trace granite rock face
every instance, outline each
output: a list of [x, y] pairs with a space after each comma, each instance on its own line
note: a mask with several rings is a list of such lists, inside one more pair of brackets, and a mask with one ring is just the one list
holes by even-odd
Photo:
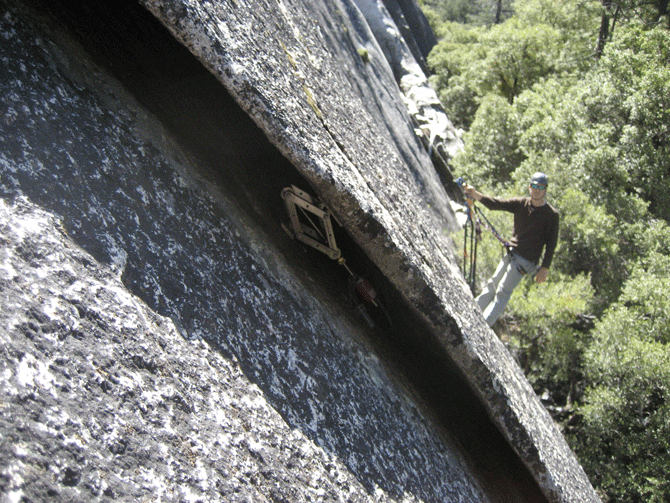
[[[22, 16], [4, 10], [1, 29], [5, 120], [0, 131], [2, 179], [1, 229], [2, 333], [0, 488], [4, 501], [291, 501], [487, 501], [461, 453], [370, 348], [364, 326], [335, 294], [316, 286], [272, 245], [272, 240], [230, 200], [196, 173], [189, 154], [182, 152], [159, 123], [139, 108], [120, 86], [73, 57], [42, 34], [36, 34]], [[347, 282], [335, 265], [328, 275], [335, 285]]]
[[[483, 322], [452, 257], [449, 234], [456, 226], [444, 186], [416, 129], [391, 62], [381, 48], [384, 38], [371, 30], [374, 15], [349, 2], [235, 1], [223, 2], [143, 1], [150, 14], [126, 3], [113, 6], [98, 4], [0, 1], [0, 51], [3, 117], [0, 123], [0, 189], [2, 394], [0, 400], [0, 492], [5, 501], [246, 501], [504, 501], [597, 501], [577, 462], [510, 356]], [[349, 297], [347, 273], [335, 263], [289, 239], [280, 228], [283, 209], [279, 190], [293, 183], [319, 197], [338, 219], [337, 237], [352, 268], [371, 276], [389, 313], [371, 310], [375, 328], [356, 315]], [[488, 464], [472, 453], [489, 437], [502, 457]], [[145, 16], [160, 20], [180, 44], [167, 40]], [[178, 52], [186, 47], [210, 73], [202, 72]], [[509, 466], [520, 460], [522, 474], [510, 475]]]
[[[3, 288], [2, 334], [3, 357], [0, 462], [2, 501], [365, 501], [486, 501], [456, 452], [445, 443], [389, 377], [370, 350], [339, 335], [353, 331], [339, 315], [331, 316], [316, 302], [294, 297], [266, 273], [244, 246], [228, 251], [240, 254], [226, 265], [243, 273], [246, 267], [261, 273], [258, 283], [236, 297], [250, 309], [256, 302], [258, 321], [237, 313], [240, 334], [229, 333], [236, 323], [225, 316], [209, 322], [223, 325], [222, 333], [249, 364], [272, 366], [272, 390], [262, 391], [244, 375], [235, 358], [227, 358], [201, 339], [185, 339], [171, 319], [160, 316], [126, 288], [118, 262], [101, 263], [69, 237], [60, 218], [39, 208], [23, 196], [1, 204]], [[267, 299], [277, 294], [284, 297], [283, 321], [277, 318]], [[113, 201], [103, 199], [106, 218], [119, 217]], [[166, 238], [178, 253], [183, 245], [174, 235]], [[234, 309], [223, 295], [217, 309], [221, 311]], [[225, 246], [221, 234], [208, 237], [214, 245]], [[214, 259], [203, 252], [191, 258], [199, 262]], [[282, 404], [278, 411], [269, 404], [268, 391], [273, 402]], [[87, 211], [103, 211], [102, 207], [88, 206]], [[147, 199], [159, 196], [148, 190]], [[197, 228], [189, 236], [200, 238]], [[213, 310], [200, 315], [213, 317]]]
[[[575, 459], [508, 352], [484, 324], [449, 253], [450, 245], [446, 231], [452, 219], [444, 192], [424, 153], [401, 134], [406, 115], [396, 95], [393, 74], [378, 41], [347, 1], [338, 9], [315, 2], [254, 2], [255, 9], [245, 9], [241, 3], [199, 4], [176, 0], [169, 1], [145, 0], [145, 4], [225, 85], [268, 136], [307, 179], [359, 245], [427, 323], [465, 375], [551, 500], [560, 501], [596, 501], [596, 496]], [[355, 56], [361, 46], [370, 54], [368, 64]], [[387, 85], [360, 86], [374, 78]], [[265, 24], [265, 15], [280, 22]], [[332, 26], [328, 33], [315, 27]]]

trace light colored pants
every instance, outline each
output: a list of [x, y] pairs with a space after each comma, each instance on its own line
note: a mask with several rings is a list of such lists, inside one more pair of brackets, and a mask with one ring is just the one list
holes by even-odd
[[519, 283], [525, 274], [536, 274], [538, 266], [532, 262], [527, 260], [516, 254], [508, 253], [502, 259], [493, 275], [489, 280], [486, 286], [479, 296], [475, 299], [481, 310], [488, 325], [491, 327], [500, 316], [504, 310], [509, 300], [514, 289]]

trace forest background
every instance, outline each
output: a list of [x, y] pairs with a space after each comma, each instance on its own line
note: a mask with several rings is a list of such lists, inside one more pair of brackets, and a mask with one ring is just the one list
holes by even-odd
[[[541, 170], [550, 176], [548, 200], [561, 214], [560, 238], [547, 284], [537, 285], [530, 280], [517, 287], [504, 316], [493, 328], [518, 359], [526, 375], [564, 433], [604, 502], [670, 502], [670, 316], [667, 309], [670, 286], [670, 19], [667, 0], [515, 0], [421, 0], [421, 5], [440, 41], [429, 56], [432, 83], [454, 125], [464, 130], [464, 148], [452, 161], [455, 174], [485, 193], [501, 197], [525, 195], [531, 174]], [[498, 241], [484, 230], [478, 246], [476, 289], [492, 273], [503, 252]], [[499, 234], [510, 237], [512, 220], [508, 213], [492, 212], [485, 215]]]

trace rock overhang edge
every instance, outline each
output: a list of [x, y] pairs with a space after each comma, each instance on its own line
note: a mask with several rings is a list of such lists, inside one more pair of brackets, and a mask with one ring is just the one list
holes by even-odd
[[[396, 287], [419, 316], [426, 320], [437, 338], [469, 380], [490, 415], [551, 501], [599, 501], [579, 464], [506, 349], [484, 323], [451, 256], [449, 240], [444, 231], [450, 213], [445, 192], [435, 188], [435, 178], [425, 172], [431, 158], [405, 145], [398, 147], [393, 131], [385, 130], [372, 119], [381, 113], [402, 118], [404, 105], [399, 90], [394, 100], [392, 91], [398, 87], [370, 30], [360, 26], [362, 16], [350, 2], [304, 4], [294, 0], [204, 3], [181, 0], [145, 0], [141, 1], [225, 86], [242, 107], [305, 178], [362, 249]], [[381, 91], [360, 98], [349, 78], [355, 71], [363, 73], [363, 82], [377, 77], [382, 82]], [[327, 42], [320, 25], [325, 20], [341, 29], [330, 34]], [[357, 47], [365, 47], [371, 54], [369, 63], [356, 61]], [[333, 41], [346, 49], [337, 53], [326, 50]], [[396, 225], [415, 213], [410, 227]], [[385, 173], [384, 180], [378, 180], [378, 173]], [[343, 13], [353, 13], [353, 21]]]

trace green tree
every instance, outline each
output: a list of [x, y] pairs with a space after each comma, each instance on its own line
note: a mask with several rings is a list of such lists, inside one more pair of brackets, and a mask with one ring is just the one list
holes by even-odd
[[589, 317], [594, 293], [588, 275], [568, 276], [558, 271], [553, 271], [546, 283], [539, 286], [530, 279], [517, 288], [511, 298], [505, 318], [508, 326], [508, 334], [519, 353], [524, 372], [540, 395], [545, 389], [551, 390], [551, 396], [555, 406], [561, 407], [563, 413], [569, 412], [578, 396], [578, 384], [582, 379], [582, 366], [583, 354], [587, 346], [588, 340], [584, 335], [579, 321]]
[[561, 248], [556, 254], [554, 266], [571, 275], [588, 274], [595, 288], [597, 300], [594, 305], [599, 307], [599, 312], [619, 297], [620, 287], [627, 278], [628, 273], [622, 253], [623, 237], [619, 222], [600, 206], [593, 204], [583, 192], [573, 188], [566, 191], [560, 200], [561, 217], [560, 238]]
[[[432, 82], [453, 122], [467, 126], [480, 99], [489, 94], [497, 94], [504, 97], [511, 105], [520, 93], [556, 71], [555, 63], [560, 60], [560, 33], [548, 25], [528, 26], [514, 17], [489, 29], [468, 27], [455, 23], [445, 23], [442, 27], [443, 37], [427, 58], [434, 75]], [[467, 102], [467, 106], [459, 105]]]
[[485, 55], [484, 49], [479, 41], [484, 29], [476, 27], [470, 27], [457, 23], [446, 22], [441, 27], [442, 38], [428, 56], [428, 64], [432, 67], [433, 74], [430, 78], [431, 84], [437, 91], [440, 100], [452, 122], [457, 127], [468, 128], [479, 105], [481, 72], [478, 68]]
[[[504, 319], [494, 329], [515, 348], [529, 380], [556, 405], [551, 410], [564, 427], [594, 485], [612, 502], [670, 502], [670, 448], [669, 361], [670, 319], [667, 312], [670, 260], [670, 41], [668, 0], [609, 2], [598, 0], [516, 0], [514, 18], [488, 28], [448, 24], [444, 38], [430, 56], [436, 75], [433, 82], [454, 123], [466, 129], [464, 150], [453, 159], [454, 170], [483, 191], [503, 197], [520, 194], [534, 170], [547, 171], [551, 180], [550, 197], [561, 213], [561, 233], [549, 281], [543, 285], [523, 284], [514, 292]], [[500, 257], [501, 246], [485, 232], [478, 252], [478, 280], [487, 279]], [[487, 215], [502, 235], [510, 235], [511, 221], [499, 211]], [[597, 37], [605, 14], [607, 26], [599, 48]]]
[[575, 167], [586, 175], [584, 179], [590, 181], [589, 194], [605, 203], [609, 211], [624, 218], [632, 218], [636, 211], [630, 199], [641, 198], [650, 203], [650, 210], [654, 214], [670, 222], [670, 180], [667, 175], [670, 171], [670, 31], [657, 28], [650, 30], [636, 26], [620, 30], [620, 36], [610, 44], [600, 63], [584, 80], [579, 100], [584, 104], [588, 125], [575, 139], [580, 151], [574, 158]]
[[460, 127], [469, 128], [481, 99], [488, 94], [497, 94], [504, 97], [511, 103], [524, 91], [552, 76], [564, 77], [577, 75], [585, 70], [593, 62], [590, 56], [592, 49], [588, 43], [593, 27], [591, 20], [595, 17], [592, 9], [584, 8], [580, 2], [572, 1], [566, 4], [539, 0], [525, 0], [514, 3], [521, 14], [489, 28], [452, 22], [441, 24], [439, 30], [440, 41], [429, 55], [428, 62], [434, 74], [431, 81], [452, 121]]
[[464, 136], [464, 149], [457, 154], [454, 163], [459, 168], [459, 172], [466, 174], [471, 183], [482, 184], [495, 187], [511, 180], [511, 174], [520, 164], [524, 157], [518, 146], [519, 130], [519, 117], [514, 108], [502, 97], [495, 95], [489, 95], [483, 99], [470, 130]]
[[596, 51], [596, 56], [601, 57], [605, 50], [605, 46], [613, 37], [613, 33], [618, 20], [621, 18], [628, 20], [632, 19], [648, 27], [660, 27], [664, 29], [670, 29], [670, 14], [668, 10], [669, 0], [623, 0], [616, 2], [609, 0], [601, 0], [601, 20]]
[[421, 0], [422, 8], [424, 12], [428, 11], [438, 17], [440, 21], [456, 22], [461, 23], [467, 23], [476, 8], [476, 4], [467, 0], [451, 0], [447, 1]]
[[591, 47], [590, 54], [593, 50], [592, 32], [597, 28], [601, 5], [600, 0], [570, 0], [558, 2], [550, 0], [515, 0], [514, 5], [515, 15], [530, 25], [548, 25], [555, 29], [560, 30], [566, 40], [573, 44], [579, 42], [582, 46], [579, 52], [583, 56], [582, 52], [587, 45]]
[[667, 311], [667, 293], [670, 288], [670, 256], [658, 253], [652, 253], [637, 264], [619, 299], [597, 324], [593, 334], [594, 340], [586, 353], [586, 370], [590, 385], [580, 411], [583, 416], [582, 424], [570, 435], [582, 463], [594, 482], [615, 502], [666, 502], [670, 500], [670, 474], [667, 469], [670, 463], [670, 362], [668, 358], [670, 338], [670, 317]]
[[449, 21], [477, 25], [488, 25], [502, 22], [513, 14], [512, 4], [512, 0], [420, 0], [420, 4], [424, 12], [427, 10], [434, 12], [444, 21]]
[[487, 49], [483, 67], [485, 73], [483, 93], [496, 92], [507, 99], [509, 103], [513, 105], [514, 100], [523, 90], [528, 89], [545, 77], [555, 72], [555, 63], [558, 58], [560, 34], [554, 29], [547, 25], [527, 25], [517, 18], [513, 18], [500, 25], [496, 25], [482, 35], [481, 42]]

